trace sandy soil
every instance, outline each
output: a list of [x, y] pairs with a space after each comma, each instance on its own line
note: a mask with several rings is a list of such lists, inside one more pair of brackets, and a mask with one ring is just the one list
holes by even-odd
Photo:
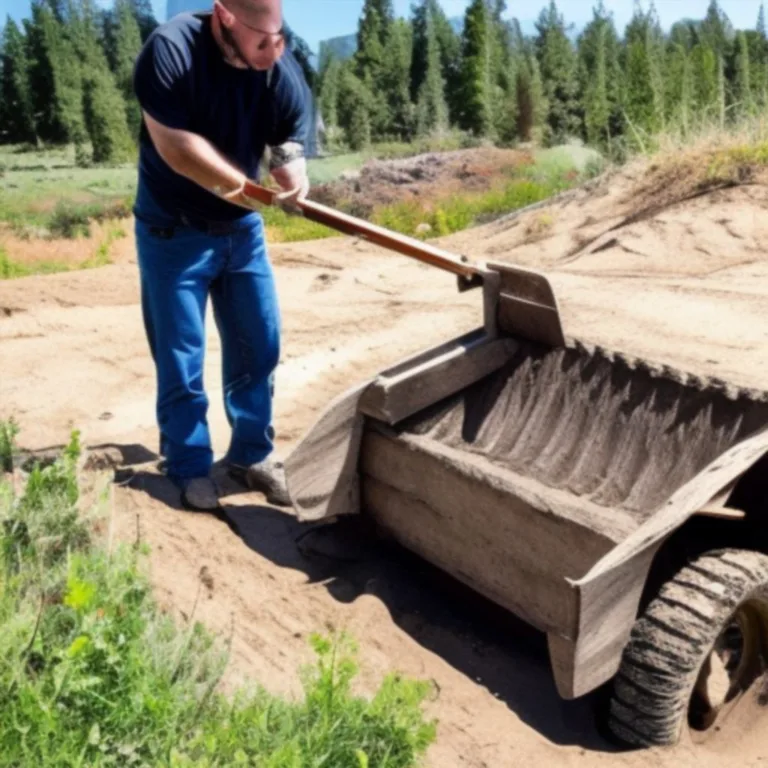
[[[429, 766], [595, 765], [758, 766], [768, 753], [768, 735], [752, 732], [735, 747], [715, 744], [695, 750], [688, 744], [655, 753], [614, 753], [595, 731], [591, 701], [561, 702], [555, 693], [543, 638], [401, 551], [359, 538], [350, 539], [349, 560], [305, 554], [296, 541], [303, 530], [294, 518], [228, 486], [226, 520], [180, 512], [174, 491], [154, 470], [153, 373], [141, 326], [135, 262], [95, 270], [0, 283], [0, 418], [15, 415], [21, 424], [24, 447], [36, 448], [63, 443], [71, 426], [81, 429], [87, 445], [118, 444], [132, 469], [115, 489], [115, 520], [124, 538], [139, 536], [152, 545], [151, 568], [161, 602], [184, 617], [196, 606], [196, 616], [234, 639], [228, 683], [254, 678], [277, 692], [299, 693], [297, 667], [308, 659], [307, 634], [330, 625], [352, 630], [361, 645], [362, 689], [369, 692], [390, 668], [435, 681], [437, 693], [428, 713], [439, 719], [439, 738], [429, 754]], [[768, 191], [760, 185], [717, 191], [627, 222], [628, 215], [646, 210], [637, 200], [638, 177], [611, 178], [549, 206], [453, 237], [442, 244], [479, 259], [510, 260], [547, 269], [558, 292], [567, 335], [750, 388], [768, 390], [768, 217]], [[412, 352], [480, 325], [480, 293], [456, 294], [453, 278], [349, 238], [272, 247], [284, 318], [284, 355], [277, 377], [277, 425], [280, 448], [287, 451], [331, 398], [362, 378]], [[215, 448], [223, 453], [228, 437], [221, 401], [219, 345], [212, 322], [206, 368]]]

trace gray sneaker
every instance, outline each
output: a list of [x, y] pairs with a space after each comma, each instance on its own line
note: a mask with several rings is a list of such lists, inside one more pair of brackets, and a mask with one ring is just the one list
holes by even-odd
[[269, 503], [285, 507], [291, 507], [291, 502], [287, 487], [283, 463], [269, 457], [263, 461], [246, 467], [230, 464], [228, 468], [230, 476], [250, 489], [263, 493]]
[[183, 481], [181, 497], [181, 503], [184, 508], [191, 511], [209, 512], [217, 510], [220, 506], [217, 486], [211, 478], [207, 477], [198, 477]]

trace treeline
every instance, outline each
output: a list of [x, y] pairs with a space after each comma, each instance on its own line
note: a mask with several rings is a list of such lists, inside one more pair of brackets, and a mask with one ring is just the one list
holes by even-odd
[[[0, 54], [0, 143], [74, 144], [77, 162], [82, 165], [128, 160], [134, 156], [141, 120], [140, 109], [133, 92], [132, 77], [134, 63], [143, 43], [157, 25], [149, 0], [115, 0], [111, 9], [103, 10], [92, 0], [33, 0], [30, 18], [23, 20], [21, 27], [9, 17], [2, 31]], [[305, 43], [289, 32], [290, 44], [311, 80], [313, 75], [309, 66], [309, 52]]]
[[550, 144], [578, 137], [605, 149], [620, 150], [668, 128], [686, 131], [706, 119], [724, 123], [755, 112], [768, 104], [768, 41], [763, 7], [754, 30], [736, 31], [716, 0], [712, 0], [704, 20], [682, 20], [664, 33], [653, 4], [646, 11], [637, 2], [633, 17], [621, 36], [602, 0], [594, 7], [592, 20], [575, 39], [554, 0], [540, 13], [534, 36], [525, 37], [518, 22], [505, 20], [506, 0], [472, 0], [466, 11], [461, 34], [456, 32], [437, 0], [417, 0], [409, 20], [395, 19], [392, 0], [366, 0], [358, 27], [357, 50], [352, 59], [341, 61], [328, 49], [321, 49], [316, 88], [329, 143], [357, 149], [372, 141], [406, 140], [455, 128], [502, 143], [534, 140]]

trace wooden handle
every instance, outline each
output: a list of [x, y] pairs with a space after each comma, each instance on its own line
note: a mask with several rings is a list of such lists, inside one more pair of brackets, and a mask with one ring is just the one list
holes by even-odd
[[[296, 203], [305, 218], [345, 234], [360, 237], [380, 246], [424, 262], [470, 280], [474, 279], [481, 280], [483, 275], [476, 267], [456, 255], [413, 238], [396, 233], [366, 221], [340, 212], [316, 202], [306, 200]], [[246, 197], [252, 198], [265, 205], [274, 205], [276, 193], [252, 182], [247, 182], [244, 191]]]

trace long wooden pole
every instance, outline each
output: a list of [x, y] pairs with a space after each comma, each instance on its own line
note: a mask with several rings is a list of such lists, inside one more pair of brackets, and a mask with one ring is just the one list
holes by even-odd
[[[311, 201], [305, 200], [296, 205], [305, 218], [338, 231], [344, 234], [360, 237], [378, 245], [429, 264], [470, 280], [483, 280], [481, 271], [463, 258], [444, 250], [425, 243], [419, 240], [396, 233], [366, 221], [337, 211], [324, 205]], [[274, 205], [276, 193], [258, 184], [248, 182], [244, 190], [244, 195], [266, 205]]]

